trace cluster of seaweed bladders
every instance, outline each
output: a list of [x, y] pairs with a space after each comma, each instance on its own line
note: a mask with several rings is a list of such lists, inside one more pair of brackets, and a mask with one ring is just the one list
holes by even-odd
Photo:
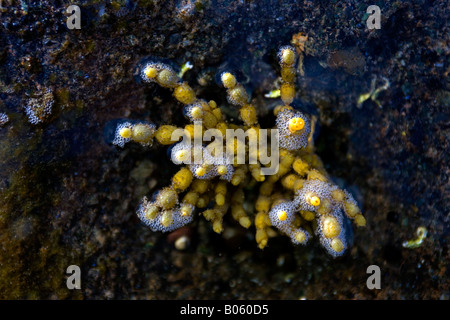
[[[348, 220], [353, 220], [357, 226], [365, 226], [366, 222], [355, 200], [350, 193], [332, 183], [319, 157], [315, 154], [312, 136], [314, 125], [309, 116], [291, 106], [295, 97], [296, 53], [292, 47], [284, 46], [279, 49], [278, 56], [281, 72], [279, 92], [281, 103], [273, 109], [275, 120], [275, 128], [260, 128], [257, 109], [251, 104], [249, 94], [231, 70], [221, 72], [218, 76], [226, 92], [228, 102], [239, 110], [239, 123], [234, 123], [226, 119], [223, 109], [213, 100], [207, 102], [197, 97], [192, 87], [181, 79], [170, 65], [156, 61], [147, 61], [138, 67], [139, 76], [143, 82], [156, 84], [172, 91], [175, 99], [184, 105], [184, 113], [190, 122], [181, 128], [169, 124], [157, 125], [147, 122], [125, 121], [117, 126], [113, 143], [121, 147], [131, 140], [149, 148], [155, 139], [160, 145], [171, 145], [171, 161], [182, 167], [173, 175], [170, 185], [156, 192], [152, 199], [143, 198], [137, 210], [138, 217], [153, 231], [169, 232], [189, 224], [196, 215], [201, 215], [212, 224], [213, 231], [222, 233], [224, 215], [230, 212], [233, 219], [244, 228], [254, 226], [257, 245], [262, 249], [268, 245], [269, 239], [281, 233], [289, 237], [294, 244], [306, 244], [315, 233], [321, 244], [332, 257], [342, 256], [350, 248]], [[258, 192], [251, 211], [246, 202], [245, 191], [249, 186]], [[267, 144], [268, 130], [274, 134]], [[244, 138], [239, 136], [239, 132], [244, 134]]]

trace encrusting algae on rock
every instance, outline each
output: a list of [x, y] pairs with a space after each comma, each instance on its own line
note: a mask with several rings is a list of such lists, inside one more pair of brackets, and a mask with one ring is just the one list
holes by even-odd
[[[150, 147], [155, 139], [161, 145], [171, 145], [171, 161], [178, 165], [185, 164], [172, 178], [171, 185], [162, 189], [150, 200], [144, 197], [137, 211], [139, 218], [153, 231], [169, 232], [190, 223], [198, 212], [211, 223], [214, 231], [220, 234], [223, 230], [223, 218], [230, 210], [232, 218], [244, 228], [256, 227], [255, 240], [261, 250], [268, 245], [269, 238], [278, 235], [274, 228], [291, 239], [294, 244], [306, 244], [314, 233], [332, 257], [342, 256], [350, 246], [348, 219], [353, 220], [357, 226], [365, 226], [366, 222], [352, 195], [331, 182], [319, 158], [314, 152], [313, 139], [314, 123], [309, 116], [291, 106], [295, 98], [296, 54], [291, 46], [282, 46], [278, 55], [281, 72], [280, 98], [283, 103], [273, 109], [275, 117], [275, 138], [270, 141], [269, 146], [263, 143], [267, 138], [266, 130], [259, 126], [257, 109], [250, 101], [250, 96], [232, 71], [225, 71], [218, 75], [222, 85], [226, 90], [228, 102], [239, 109], [241, 124], [229, 122], [216, 102], [199, 99], [188, 83], [182, 81], [174, 70], [167, 64], [148, 60], [139, 67], [139, 76], [144, 82], [153, 83], [173, 91], [174, 98], [184, 105], [184, 112], [190, 123], [183, 128], [167, 124], [158, 127], [154, 124], [142, 122], [135, 123], [125, 122], [118, 125], [113, 143], [123, 148], [126, 142], [134, 141]], [[246, 186], [259, 189], [252, 213], [244, 209]], [[246, 133], [243, 139], [228, 133], [240, 131]]]

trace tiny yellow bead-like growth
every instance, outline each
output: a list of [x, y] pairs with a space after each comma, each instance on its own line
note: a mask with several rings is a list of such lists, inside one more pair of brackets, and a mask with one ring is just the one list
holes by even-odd
[[289, 174], [285, 176], [284, 176], [281, 181], [282, 185], [287, 189], [288, 189], [292, 190], [296, 181], [298, 178], [299, 177], [294, 174]]
[[257, 117], [256, 110], [252, 105], [244, 105], [240, 110], [240, 115], [244, 123], [248, 126], [254, 125], [257, 121]]
[[247, 229], [248, 228], [251, 226], [251, 221], [249, 217], [245, 216], [240, 218], [239, 219], [238, 221], [241, 226]]
[[305, 233], [301, 231], [299, 231], [294, 234], [294, 239], [299, 243], [303, 243], [307, 241], [307, 237]]
[[344, 208], [347, 215], [354, 218], [360, 211], [358, 207], [354, 203], [350, 202], [344, 202]]
[[285, 82], [289, 82], [293, 83], [295, 79], [295, 72], [296, 72], [294, 67], [283, 67], [285, 68], [281, 68], [281, 76], [283, 81]]
[[225, 203], [225, 196], [221, 194], [217, 194], [215, 197], [215, 198], [217, 205], [224, 205]]
[[209, 181], [207, 180], [194, 180], [192, 184], [192, 191], [197, 192], [201, 194], [206, 193], [209, 187]]
[[303, 129], [305, 125], [305, 121], [302, 118], [298, 117], [294, 117], [289, 120], [289, 129], [291, 133], [294, 133], [299, 131]]
[[119, 133], [122, 138], [129, 139], [132, 137], [132, 129], [127, 127], [122, 128], [119, 132]]
[[287, 218], [287, 212], [285, 211], [280, 211], [276, 214], [278, 215], [278, 219], [281, 221], [285, 221]]
[[262, 173], [261, 168], [259, 164], [252, 164], [254, 165], [249, 165], [249, 168], [251, 173], [253, 177], [256, 181], [261, 182], [265, 180], [265, 176]]
[[329, 238], [333, 238], [338, 236], [339, 235], [341, 230], [339, 222], [335, 218], [331, 216], [328, 216], [322, 219], [322, 230], [325, 237]]
[[216, 117], [217, 121], [221, 121], [223, 117], [223, 116], [222, 112], [220, 108], [216, 108], [211, 111], [212, 114]]
[[213, 231], [220, 234], [223, 230], [223, 226], [221, 221], [219, 220], [215, 220], [212, 225]]
[[175, 87], [178, 81], [178, 77], [173, 70], [166, 69], [162, 69], [158, 74], [156, 78], [158, 84], [162, 86], [163, 87], [167, 87], [171, 88]]
[[344, 247], [342, 241], [339, 239], [332, 239], [330, 245], [332, 249], [333, 250], [338, 253], [342, 251], [343, 251]]
[[295, 95], [295, 88], [293, 84], [289, 83], [285, 82], [287, 83], [283, 83], [280, 88], [280, 93], [282, 101], [287, 105], [291, 104], [293, 102]]
[[219, 165], [217, 168], [217, 170], [218, 174], [222, 176], [227, 174], [228, 170], [227, 166], [223, 165]]
[[359, 227], [364, 227], [366, 224], [366, 220], [363, 215], [359, 214], [358, 213], [355, 217], [355, 224]]
[[217, 108], [217, 104], [214, 100], [210, 100], [208, 103], [208, 105], [212, 108], [210, 109], [214, 109]]
[[181, 215], [184, 216], [189, 216], [191, 215], [193, 210], [193, 206], [183, 205], [181, 208]]
[[291, 65], [292, 65], [295, 63], [296, 55], [294, 51], [290, 48], [282, 48], [281, 51], [280, 59], [282, 64]]
[[234, 75], [228, 72], [224, 72], [221, 77], [221, 79], [222, 83], [225, 88], [230, 89], [234, 88], [237, 82], [236, 83], [236, 79]]
[[188, 192], [183, 198], [183, 203], [186, 203], [195, 206], [199, 198], [199, 193], [190, 191], [192, 192]]
[[194, 90], [188, 85], [184, 83], [175, 88], [173, 93], [175, 98], [182, 103], [186, 105], [191, 104], [196, 100], [196, 96]]
[[314, 212], [309, 211], [305, 211], [303, 210], [301, 211], [300, 212], [300, 213], [303, 219], [305, 219], [307, 221], [312, 221], [314, 220], [316, 216], [315, 216]]
[[235, 186], [239, 185], [244, 179], [246, 174], [247, 170], [242, 167], [238, 167], [240, 168], [236, 169], [234, 175], [232, 176], [231, 183]]
[[307, 179], [310, 180], [318, 180], [326, 182], [327, 180], [327, 178], [317, 170], [313, 169], [312, 169], [308, 171], [307, 175]]
[[331, 191], [331, 195], [334, 200], [340, 202], [344, 201], [345, 195], [343, 191], [339, 189], [338, 189]]
[[266, 247], [268, 241], [268, 237], [267, 233], [265, 229], [257, 229], [255, 237], [255, 241], [258, 243], [258, 247], [262, 250], [265, 246]]
[[316, 207], [318, 207], [319, 206], [321, 202], [320, 198], [316, 195], [308, 195], [306, 198], [306, 199], [309, 203], [310, 204]]
[[227, 191], [227, 187], [225, 182], [221, 181], [216, 186], [215, 191], [216, 195], [215, 197], [217, 205], [222, 206], [225, 204], [226, 197]]
[[201, 119], [203, 116], [203, 112], [202, 108], [198, 106], [195, 106], [190, 110], [190, 114], [193, 119]]
[[211, 128], [215, 128], [215, 127], [217, 124], [217, 119], [212, 112], [207, 111], [207, 112], [204, 113], [203, 120], [203, 124], [206, 128], [210, 129]]
[[332, 204], [329, 199], [323, 199], [323, 201], [321, 201], [321, 203], [318, 209], [317, 210], [318, 213], [322, 215], [326, 215], [330, 213], [332, 209]]
[[149, 79], [151, 79], [156, 77], [158, 73], [158, 71], [155, 67], [149, 66], [147, 66], [144, 70], [144, 72], [145, 76]]
[[174, 188], [178, 191], [183, 191], [187, 189], [190, 185], [193, 179], [193, 175], [191, 171], [190, 170], [186, 168], [181, 168], [172, 178], [172, 184]]
[[138, 124], [132, 127], [132, 139], [137, 142], [146, 143], [151, 142], [153, 138], [154, 131], [152, 128], [145, 124]]
[[195, 172], [197, 176], [201, 177], [205, 175], [206, 173], [206, 168], [204, 166], [200, 166], [202, 167], [197, 168]]
[[177, 128], [177, 127], [170, 125], [161, 125], [157, 130], [155, 134], [155, 137], [159, 143], [163, 145], [168, 145], [177, 142], [172, 140], [172, 134]]
[[178, 150], [175, 154], [175, 159], [179, 162], [185, 162], [189, 160], [190, 158], [190, 151], [188, 150], [182, 149], [184, 150]]
[[232, 103], [243, 106], [244, 105], [247, 103], [249, 97], [248, 96], [246, 91], [242, 85], [237, 85], [231, 89], [229, 89], [229, 98], [232, 102]]
[[169, 227], [173, 222], [173, 212], [171, 210], [167, 210], [162, 213], [161, 220], [161, 224], [165, 227]]
[[152, 220], [156, 218], [158, 213], [159, 213], [159, 208], [155, 205], [150, 205], [145, 212], [145, 215], [147, 219]]
[[206, 207], [208, 205], [209, 199], [207, 198], [203, 195], [201, 196], [199, 196], [196, 206], [201, 209]]
[[169, 188], [163, 188], [158, 194], [156, 198], [156, 203], [161, 207], [164, 209], [170, 209], [174, 207], [178, 200], [178, 196], [177, 192], [173, 189]]
[[264, 212], [261, 211], [257, 213], [254, 220], [255, 224], [255, 226], [257, 229], [261, 229], [266, 227], [268, 225], [266, 219], [267, 221], [267, 214]]
[[255, 204], [255, 207], [256, 211], [261, 212], [268, 212], [270, 207], [271, 201], [269, 197], [265, 196], [260, 194]]
[[308, 167], [309, 167], [308, 163], [304, 161], [300, 158], [296, 158], [292, 164], [292, 168], [293, 168], [295, 172], [301, 176], [305, 175], [308, 171]]

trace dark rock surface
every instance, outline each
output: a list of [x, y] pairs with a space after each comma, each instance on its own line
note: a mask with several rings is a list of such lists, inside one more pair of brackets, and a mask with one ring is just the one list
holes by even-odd
[[[8, 115], [10, 121], [0, 128], [0, 299], [410, 299], [449, 299], [449, 109], [450, 102], [448, 1], [385, 2], [381, 3], [381, 30], [368, 30], [366, 25], [368, 1], [231, 1], [79, 1], [82, 19], [80, 30], [66, 28], [67, 6], [60, 1], [2, 1], [0, 11], [0, 112]], [[223, 235], [215, 234], [201, 216], [189, 228], [179, 232], [192, 240], [184, 252], [174, 248], [174, 236], [150, 232], [134, 214], [140, 199], [168, 183], [176, 167], [167, 161], [166, 148], [154, 146], [150, 150], [131, 145], [121, 151], [110, 144], [114, 121], [123, 118], [182, 124], [181, 109], [168, 90], [136, 83], [132, 70], [139, 60], [149, 55], [167, 58], [180, 65], [189, 60], [195, 67], [184, 75], [200, 96], [225, 103], [225, 94], [209, 76], [224, 63], [235, 65], [243, 74], [259, 107], [273, 102], [264, 98], [277, 76], [276, 50], [301, 32], [308, 37], [304, 44], [304, 74], [297, 81], [297, 97], [316, 109], [322, 124], [315, 145], [330, 174], [357, 197], [367, 220], [366, 228], [354, 229], [354, 247], [348, 255], [334, 261], [317, 244], [294, 248], [286, 238], [274, 238], [263, 252], [257, 248], [251, 229], [248, 233], [230, 220]], [[32, 100], [37, 109], [51, 103], [51, 114], [42, 116], [43, 122], [31, 125], [24, 110]], [[82, 290], [66, 289], [66, 267], [79, 264], [82, 274]], [[366, 286], [368, 265], [381, 267], [381, 290], [369, 290]], [[408, 250], [401, 243], [416, 237], [416, 229], [423, 225], [429, 233], [418, 248]], [[358, 105], [358, 98], [372, 90], [377, 92]]]

